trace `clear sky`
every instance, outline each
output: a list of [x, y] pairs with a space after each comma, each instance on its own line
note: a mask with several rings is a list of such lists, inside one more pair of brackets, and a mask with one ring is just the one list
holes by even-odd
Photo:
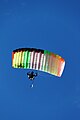
[[[28, 0], [0, 0], [0, 64], [0, 116], [0, 120], [80, 120], [80, 63], [80, 10], [80, 1], [74, 0], [47, 0], [49, 1], [43, 0], [32, 0], [34, 1]], [[33, 47], [48, 50], [60, 55], [65, 59], [66, 65], [63, 74], [61, 78], [56, 77], [46, 73], [40, 72], [38, 76], [35, 81], [35, 87], [32, 89], [28, 87], [30, 83], [26, 75], [28, 70], [17, 69], [13, 69], [11, 65], [12, 54], [12, 50], [21, 47]]]

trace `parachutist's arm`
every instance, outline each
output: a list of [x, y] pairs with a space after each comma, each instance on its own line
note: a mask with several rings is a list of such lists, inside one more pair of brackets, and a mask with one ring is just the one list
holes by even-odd
[[37, 75], [37, 73], [32, 76], [34, 77], [38, 76]]
[[35, 77], [38, 76], [38, 73], [35, 73]]
[[28, 72], [27, 75], [30, 75], [30, 72]]

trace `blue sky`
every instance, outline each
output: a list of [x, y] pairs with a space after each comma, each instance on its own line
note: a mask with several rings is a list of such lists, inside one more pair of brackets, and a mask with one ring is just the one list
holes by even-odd
[[[16, 0], [10, 1], [12, 0], [4, 0], [0, 1], [0, 43], [1, 41], [0, 48], [0, 61], [1, 65], [0, 70], [0, 120], [56, 120], [80, 120], [80, 75], [79, 77], [80, 71], [80, 51], [80, 2], [76, 0], [70, 0], [62, 1], [56, 0], [48, 1], [42, 0], [38, 1]], [[39, 76], [36, 78], [35, 83], [35, 87], [32, 89], [28, 88], [30, 83], [26, 75], [26, 74], [28, 70], [14, 69], [12, 68], [11, 64], [12, 54], [12, 50], [13, 50], [21, 47], [32, 47], [49, 50], [60, 55], [64, 58], [66, 62], [66, 66], [65, 67], [64, 72], [61, 78], [56, 77], [48, 74], [47, 73], [39, 72]]]

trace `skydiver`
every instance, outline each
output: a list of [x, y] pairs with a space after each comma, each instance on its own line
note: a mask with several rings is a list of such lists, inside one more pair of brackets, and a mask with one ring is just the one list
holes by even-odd
[[32, 72], [28, 72], [27, 75], [29, 79], [30, 80], [31, 80], [32, 84], [31, 82], [30, 88], [33, 88], [34, 86], [34, 81], [35, 77], [39, 74], [33, 72], [32, 70]]
[[37, 73], [35, 73], [32, 71], [33, 72], [28, 72], [27, 75], [30, 80], [34, 80], [34, 79], [37, 75]]

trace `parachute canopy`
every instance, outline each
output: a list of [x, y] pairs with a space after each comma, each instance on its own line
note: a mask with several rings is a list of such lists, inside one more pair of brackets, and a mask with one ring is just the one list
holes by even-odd
[[20, 49], [13, 50], [12, 55], [12, 67], [15, 68], [20, 68], [29, 69], [33, 69], [42, 71], [47, 72], [53, 75], [58, 76], [60, 77], [62, 74], [65, 64], [65, 63], [64, 59], [60, 56], [46, 50], [44, 50], [33, 48], [18, 48]]

